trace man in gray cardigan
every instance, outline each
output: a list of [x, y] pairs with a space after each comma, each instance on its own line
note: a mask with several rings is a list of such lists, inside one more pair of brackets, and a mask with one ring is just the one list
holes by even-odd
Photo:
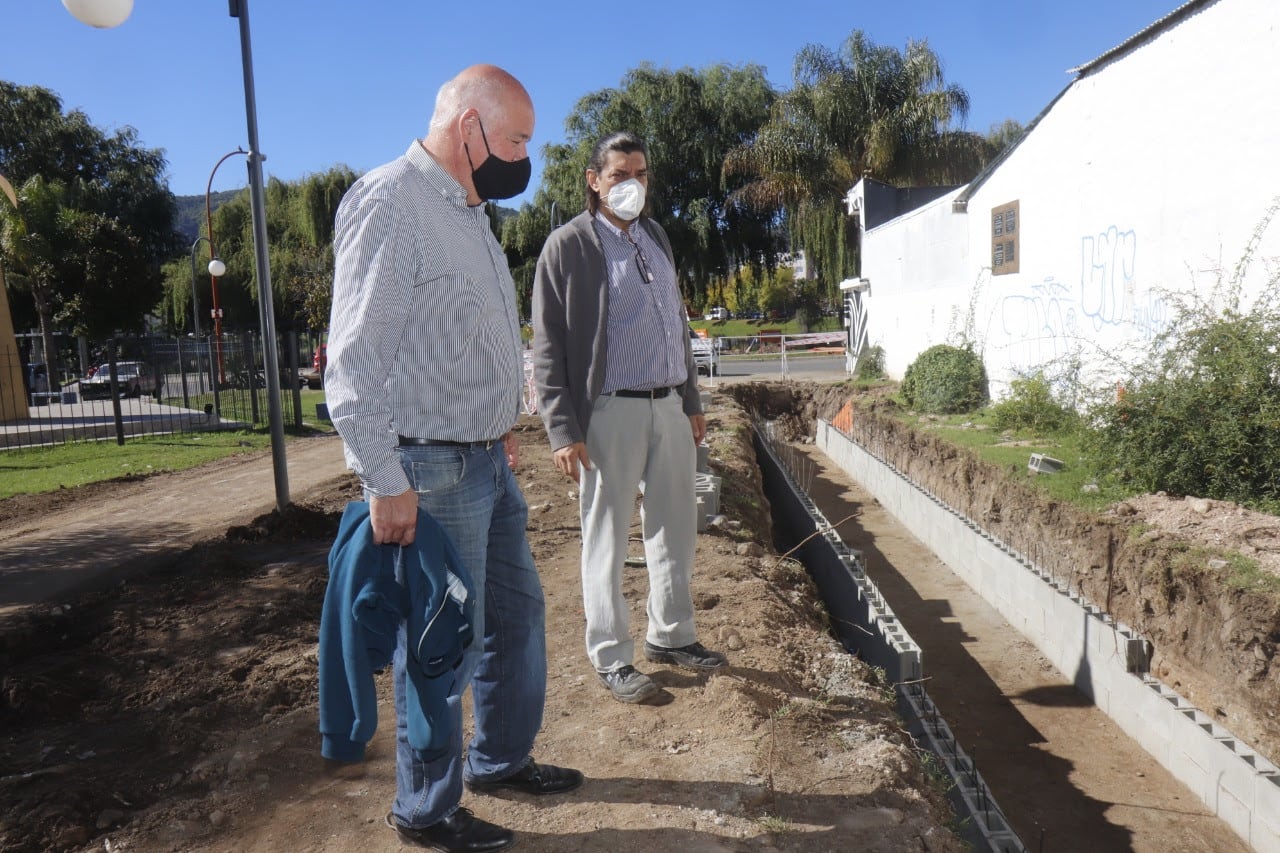
[[654, 681], [634, 668], [627, 604], [622, 593], [622, 576], [636, 491], [642, 492], [641, 518], [650, 585], [645, 659], [710, 672], [727, 665], [724, 655], [706, 649], [697, 641], [690, 584], [695, 547], [694, 447], [706, 434], [687, 324], [669, 241], [660, 226], [642, 215], [649, 177], [644, 144], [633, 134], [619, 133], [603, 138], [596, 146], [586, 173], [588, 210], [551, 234], [538, 261], [533, 294], [535, 377], [541, 411], [558, 468], [581, 485], [582, 570], [587, 652], [592, 665], [616, 699], [630, 703], [655, 702], [662, 694]]

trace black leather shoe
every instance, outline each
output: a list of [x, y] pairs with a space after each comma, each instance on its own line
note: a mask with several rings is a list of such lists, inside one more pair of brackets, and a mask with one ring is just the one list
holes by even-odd
[[580, 771], [544, 764], [540, 765], [531, 759], [523, 768], [515, 773], [501, 779], [482, 781], [466, 781], [466, 788], [475, 793], [491, 793], [508, 790], [537, 795], [558, 794], [574, 790], [583, 784], [584, 778]]
[[459, 807], [453, 814], [441, 821], [423, 828], [403, 827], [390, 813], [386, 817], [387, 824], [393, 828], [403, 843], [443, 853], [482, 853], [504, 849], [511, 846], [516, 839], [513, 832], [475, 817], [468, 809]]
[[707, 672], [719, 670], [729, 665], [727, 659], [722, 653], [709, 650], [697, 642], [683, 647], [675, 648], [659, 647], [646, 642], [644, 649], [646, 659], [651, 662], [672, 664], [691, 669]]
[[639, 672], [632, 665], [625, 665], [615, 670], [597, 673], [600, 679], [618, 701], [630, 704], [644, 704], [655, 700], [660, 691], [657, 685], [646, 675]]

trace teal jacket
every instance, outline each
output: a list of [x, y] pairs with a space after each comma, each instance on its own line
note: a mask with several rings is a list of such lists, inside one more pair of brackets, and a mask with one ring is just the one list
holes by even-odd
[[[323, 757], [344, 761], [359, 761], [377, 726], [377, 698], [373, 675], [392, 661], [401, 622], [408, 624], [406, 717], [410, 745], [432, 756], [442, 753], [450, 742], [451, 728], [446, 702], [455, 685], [454, 673], [473, 637], [475, 597], [472, 581], [447, 534], [431, 516], [419, 509], [415, 542], [411, 546], [374, 545], [367, 502], [348, 503], [329, 557], [329, 580], [323, 605], [319, 641], [319, 713]], [[396, 556], [403, 550], [403, 584], [396, 579]]]

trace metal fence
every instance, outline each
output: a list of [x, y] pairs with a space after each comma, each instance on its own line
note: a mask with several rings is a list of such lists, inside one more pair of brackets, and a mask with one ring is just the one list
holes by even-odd
[[[112, 439], [122, 443], [131, 436], [266, 427], [269, 413], [261, 336], [252, 333], [216, 338], [119, 338], [103, 342], [78, 341], [79, 356], [60, 353], [51, 369], [38, 358], [34, 361], [11, 348], [0, 348], [0, 450], [78, 441]], [[307, 387], [311, 364], [310, 347], [301, 348], [298, 335], [292, 332], [282, 337], [279, 358], [281, 374], [281, 409], [286, 426], [302, 427], [302, 388]]]

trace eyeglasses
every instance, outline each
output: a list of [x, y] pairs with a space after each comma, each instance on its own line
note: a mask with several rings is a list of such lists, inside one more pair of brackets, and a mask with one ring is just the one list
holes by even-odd
[[623, 234], [636, 250], [637, 266], [643, 279], [647, 283], [651, 283], [656, 279], [647, 258], [643, 251], [628, 231], [622, 231]]

